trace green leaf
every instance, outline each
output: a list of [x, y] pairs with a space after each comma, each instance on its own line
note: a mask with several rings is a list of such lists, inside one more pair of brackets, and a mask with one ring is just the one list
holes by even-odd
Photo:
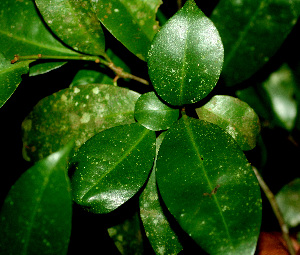
[[178, 119], [179, 115], [179, 109], [175, 109], [171, 108], [159, 100], [159, 99], [154, 92], [148, 92], [139, 97], [136, 103], [135, 108], [135, 119], [142, 125], [151, 130], [158, 131], [167, 129]]
[[215, 124], [221, 127], [233, 137], [238, 143], [242, 150], [251, 150], [256, 146], [257, 138], [259, 134], [260, 130], [260, 126], [259, 119], [257, 115], [251, 107], [246, 103], [234, 97], [218, 95], [213, 97], [210, 101], [200, 108], [196, 109], [197, 114], [199, 118]]
[[189, 0], [180, 11], [169, 20], [155, 37], [152, 43], [148, 58], [149, 74], [151, 80], [156, 91], [161, 98], [172, 105], [179, 105], [195, 103], [207, 96], [212, 90], [218, 81], [223, 62], [223, 46], [217, 30], [213, 24], [201, 11], [196, 5], [193, 0]]
[[29, 72], [29, 76], [34, 76], [42, 74], [44, 74], [51, 71], [59, 68], [66, 64], [68, 62], [43, 62], [35, 61], [30, 67]]
[[[156, 254], [160, 255], [167, 254], [177, 254], [183, 249], [179, 241], [178, 237], [171, 227], [160, 203], [159, 196], [157, 188], [155, 172], [156, 168], [154, 164], [153, 170], [146, 186], [140, 197], [140, 215], [142, 220], [146, 235], [150, 242], [152, 247]], [[159, 147], [166, 133], [167, 132], [163, 132], [157, 139], [156, 149], [158, 154]]]
[[127, 89], [114, 86], [97, 84], [91, 84], [62, 90], [54, 94], [43, 99], [35, 106], [33, 110], [22, 123], [23, 137], [23, 155], [26, 160], [37, 160], [45, 157], [65, 144], [70, 140], [75, 140], [75, 149], [78, 149], [84, 142], [97, 133], [105, 129], [118, 125], [131, 123], [135, 122], [134, 117], [134, 105], [140, 94]]
[[66, 0], [68, 1], [54, 0], [50, 1], [46, 0], [35, 0], [36, 3], [46, 23], [61, 40], [74, 49], [81, 52], [92, 55], [105, 55], [105, 40], [101, 25], [89, 1]]
[[159, 27], [157, 21], [155, 20], [158, 7], [162, 4], [162, 0], [111, 0], [109, 1], [92, 1], [92, 4], [98, 17], [101, 22], [115, 38], [119, 40], [125, 47], [142, 60], [146, 59], [148, 50], [150, 46], [151, 42]]
[[300, 178], [298, 178], [283, 187], [276, 195], [276, 200], [286, 223], [291, 227], [297, 227], [300, 223], [300, 206], [299, 208], [300, 200]]
[[13, 64], [8, 60], [0, 53], [0, 106], [1, 108], [14, 92], [22, 80], [21, 75], [27, 73], [29, 70], [29, 65], [30, 61], [27, 61], [19, 63]]
[[71, 232], [72, 210], [72, 202], [69, 179], [67, 176], [67, 160], [72, 147], [70, 143], [61, 150], [38, 162], [23, 174], [12, 187], [5, 200], [0, 216], [0, 254], [66, 254], [68, 249], [68, 245]]
[[161, 145], [156, 163], [157, 171], [157, 182], [161, 196], [167, 207], [184, 230], [205, 250], [211, 255], [220, 254], [254, 254], [260, 229], [261, 215], [261, 198], [259, 185], [250, 165], [243, 153], [232, 137], [216, 125], [184, 116], [173, 127], [169, 129]]
[[0, 43], [2, 52], [7, 59], [13, 59], [15, 54], [22, 55], [42, 54], [49, 55], [77, 55], [77, 53], [70, 50], [58, 41], [57, 40], [46, 27], [40, 18], [38, 13], [32, 0], [24, 0], [20, 1], [0, 1], [0, 18], [1, 22], [0, 35]]
[[281, 45], [296, 23], [300, 12], [300, 7], [297, 0], [286, 1], [278, 0], [221, 0], [210, 17], [215, 24], [221, 36], [224, 45], [225, 53], [224, 65], [222, 73], [227, 85], [234, 85], [250, 77], [258, 70], [274, 55]]
[[116, 209], [135, 195], [145, 182], [152, 167], [155, 155], [155, 132], [151, 131], [136, 123], [133, 124], [120, 126], [105, 130], [94, 136], [81, 146], [73, 160], [76, 165], [76, 169], [72, 181], [72, 185], [74, 193], [74, 199], [77, 203], [95, 213], [108, 213]]

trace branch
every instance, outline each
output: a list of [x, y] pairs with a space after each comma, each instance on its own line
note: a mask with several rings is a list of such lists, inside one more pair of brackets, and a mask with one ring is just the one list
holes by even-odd
[[274, 195], [269, 188], [258, 171], [253, 165], [252, 167], [254, 172], [258, 180], [260, 185], [266, 196], [271, 206], [280, 226], [282, 233], [284, 239], [287, 245], [288, 250], [291, 255], [296, 255], [292, 242], [289, 235], [289, 230], [284, 220], [281, 212]]
[[115, 79], [113, 80], [115, 81], [119, 78], [124, 78], [124, 79], [128, 78], [139, 82], [146, 85], [150, 85], [148, 81], [144, 79], [131, 74], [126, 72], [121, 68], [116, 66], [115, 65], [110, 59], [108, 56], [105, 56], [106, 60], [103, 59], [96, 56], [78, 55], [80, 56], [60, 56], [46, 55], [39, 54], [35, 55], [23, 56], [15, 55], [13, 60], [11, 60], [12, 65], [13, 64], [19, 61], [26, 60], [31, 60], [48, 59], [55, 60], [78, 60], [93, 61], [98, 64], [102, 64], [106, 66], [112, 70], [116, 75]]

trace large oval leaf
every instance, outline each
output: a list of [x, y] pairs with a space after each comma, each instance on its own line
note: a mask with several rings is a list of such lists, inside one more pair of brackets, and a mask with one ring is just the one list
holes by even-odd
[[72, 202], [69, 179], [67, 175], [67, 159], [72, 148], [71, 143], [61, 150], [38, 162], [21, 176], [12, 187], [5, 200], [0, 216], [0, 254], [66, 254], [68, 249], [68, 245], [71, 232], [72, 214]]
[[256, 145], [258, 135], [260, 131], [260, 124], [259, 119], [257, 115], [253, 109], [246, 103], [236, 98], [229, 96], [225, 96], [219, 95], [213, 97], [210, 101], [200, 108], [196, 109], [197, 114], [199, 118], [215, 124], [219, 126], [228, 132], [238, 143], [242, 150], [249, 150], [253, 149]]
[[112, 34], [116, 38], [128, 49], [134, 54], [142, 60], [146, 59], [148, 50], [150, 46], [151, 42], [159, 27], [158, 23], [155, 19], [158, 7], [162, 4], [161, 0], [112, 0], [108, 1], [92, 1], [93, 4], [98, 17], [101, 22]]
[[300, 13], [300, 7], [297, 0], [284, 1], [280, 0], [221, 0], [210, 17], [217, 27], [223, 41], [225, 52], [224, 64], [222, 73], [227, 85], [233, 85], [248, 78], [263, 66], [275, 53], [279, 48], [296, 23]]
[[261, 215], [261, 199], [259, 186], [256, 178], [242, 151], [231, 136], [218, 126], [208, 122], [197, 120], [184, 116], [179, 122], [168, 130], [160, 148], [156, 164], [157, 170], [157, 180], [160, 193], [167, 207], [177, 220], [183, 229], [204, 249], [210, 254], [244, 254], [254, 254], [260, 229]]
[[27, 73], [29, 70], [29, 65], [30, 61], [26, 61], [12, 65], [10, 61], [8, 60], [0, 53], [0, 106], [1, 108], [14, 92], [22, 80], [21, 75]]
[[158, 131], [167, 129], [178, 119], [179, 115], [179, 109], [175, 109], [171, 108], [165, 104], [156, 96], [154, 92], [148, 92], [139, 97], [136, 103], [135, 108], [135, 117], [138, 122], [142, 125], [151, 130]]
[[140, 94], [133, 91], [123, 88], [107, 85], [94, 84], [75, 87], [63, 90], [41, 100], [34, 108], [27, 118], [22, 122], [23, 136], [23, 155], [26, 160], [38, 160], [50, 154], [71, 140], [75, 139], [75, 149], [77, 149], [87, 140], [95, 134], [105, 129], [118, 125], [131, 123], [135, 122], [134, 117], [134, 105]]
[[155, 37], [152, 43], [148, 58], [149, 75], [155, 89], [160, 97], [167, 102], [173, 105], [181, 105], [194, 103], [202, 99], [209, 93], [210, 93], [218, 81], [223, 62], [223, 46], [217, 30], [211, 21], [198, 8], [193, 0], [189, 0], [180, 11], [169, 20]]
[[70, 50], [58, 41], [46, 27], [40, 18], [38, 13], [32, 0], [24, 0], [22, 1], [0, 1], [0, 18], [1, 22], [0, 35], [0, 39], [1, 51], [7, 59], [13, 59], [15, 54], [24, 55], [40, 54], [53, 55], [77, 55], [77, 53]]
[[81, 146], [73, 160], [77, 166], [72, 180], [72, 184], [74, 193], [74, 200], [79, 204], [95, 213], [107, 213], [113, 211], [135, 195], [145, 182], [152, 167], [155, 155], [155, 132], [151, 131], [136, 123], [134, 124], [119, 126], [106, 130], [94, 136]]
[[105, 40], [101, 25], [91, 5], [90, 1], [66, 0], [68, 1], [54, 0], [50, 1], [46, 0], [35, 0], [36, 3], [46, 23], [59, 38], [74, 49], [87, 54], [96, 55], [101, 55], [105, 54]]

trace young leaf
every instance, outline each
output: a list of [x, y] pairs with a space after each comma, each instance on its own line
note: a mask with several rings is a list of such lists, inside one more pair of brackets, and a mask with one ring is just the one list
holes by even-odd
[[134, 117], [134, 105], [140, 94], [127, 89], [114, 86], [97, 84], [92, 84], [65, 89], [41, 100], [34, 108], [27, 118], [22, 122], [23, 136], [23, 155], [26, 160], [37, 160], [43, 158], [56, 150], [70, 140], [75, 139], [75, 149], [78, 149], [84, 142], [97, 133], [105, 129], [122, 124], [127, 124], [135, 122]]
[[108, 213], [114, 210], [120, 206], [135, 195], [138, 190], [142, 187], [146, 180], [152, 167], [155, 155], [155, 133], [145, 128], [137, 123], [119, 126], [101, 132], [94, 136], [81, 146], [75, 156], [73, 161], [76, 165], [76, 169], [72, 181], [72, 185], [74, 193], [74, 199], [77, 203], [95, 213]]
[[[154, 164], [152, 172], [148, 181], [147, 185], [142, 193], [140, 197], [140, 214], [146, 234], [146, 235], [150, 242], [152, 247], [156, 254], [160, 255], [167, 254], [177, 254], [183, 249], [179, 241], [178, 237], [171, 227], [164, 213], [159, 200], [159, 196], [157, 188], [155, 170], [156, 172], [156, 168]], [[158, 154], [159, 147], [166, 133], [167, 132], [163, 132], [157, 139], [156, 148]]]
[[221, 36], [224, 45], [225, 55], [223, 70], [222, 75], [225, 80], [227, 85], [234, 85], [248, 78], [258, 70], [274, 55], [281, 45], [296, 23], [300, 13], [300, 7], [297, 0], [284, 1], [278, 0], [221, 0], [213, 12], [210, 18], [215, 24]]
[[66, 0], [68, 1], [54, 0], [50, 1], [46, 0], [35, 0], [36, 3], [46, 23], [61, 40], [74, 49], [81, 52], [92, 55], [101, 55], [105, 54], [105, 40], [101, 25], [89, 1]]
[[12, 187], [5, 200], [0, 216], [0, 254], [66, 254], [68, 249], [68, 245], [71, 232], [72, 202], [69, 180], [67, 176], [67, 160], [72, 147], [70, 143], [61, 150], [38, 162], [21, 176]]
[[215, 124], [219, 126], [228, 132], [238, 143], [242, 150], [249, 150], [253, 149], [256, 145], [258, 135], [260, 131], [260, 126], [259, 119], [257, 115], [251, 107], [246, 103], [236, 98], [229, 96], [220, 96], [214, 96], [210, 101], [200, 108], [196, 109], [197, 114], [199, 118]]
[[300, 225], [300, 209], [299, 205], [300, 203], [300, 178], [297, 178], [290, 183], [284, 186], [276, 195], [276, 200], [285, 220], [286, 223], [291, 227], [296, 227]]
[[167, 22], [156, 35], [152, 43], [148, 57], [149, 75], [155, 89], [159, 96], [171, 105], [179, 105], [195, 103], [207, 96], [212, 90], [218, 81], [223, 62], [223, 46], [217, 30], [211, 21], [198, 8], [193, 0], [188, 0], [182, 9]]
[[30, 61], [26, 61], [19, 63], [14, 64], [14, 65], [8, 60], [0, 53], [0, 106], [1, 108], [14, 92], [22, 80], [21, 75], [27, 73], [29, 70], [29, 65]]
[[1, 22], [0, 35], [0, 40], [1, 50], [4, 56], [8, 59], [13, 59], [15, 54], [24, 55], [40, 54], [53, 55], [77, 55], [77, 53], [70, 50], [58, 41], [45, 26], [36, 10], [35, 6], [32, 0], [25, 0], [21, 1], [0, 1], [0, 18]]
[[232, 137], [216, 125], [184, 116], [173, 127], [169, 129], [161, 145], [156, 163], [157, 171], [157, 181], [160, 193], [167, 207], [177, 220], [183, 229], [205, 250], [211, 255], [242, 254], [254, 254], [260, 229], [261, 215], [261, 199], [259, 185], [250, 165], [243, 153]]
[[162, 0], [130, 0], [132, 1], [117, 0], [105, 1], [107, 2], [99, 1], [92, 1], [92, 4], [98, 17], [101, 22], [115, 38], [119, 40], [125, 47], [142, 60], [146, 59], [148, 50], [150, 46], [151, 42], [159, 27], [158, 23], [155, 19], [158, 7], [162, 4]]
[[139, 97], [136, 103], [135, 108], [135, 119], [142, 125], [151, 130], [158, 131], [167, 129], [178, 119], [179, 115], [179, 109], [175, 109], [171, 108], [165, 104], [156, 96], [154, 92], [148, 92]]

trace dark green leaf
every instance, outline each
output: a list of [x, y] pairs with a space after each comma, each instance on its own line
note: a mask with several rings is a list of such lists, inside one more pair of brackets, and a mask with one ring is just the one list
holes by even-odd
[[23, 155], [26, 160], [38, 160], [52, 153], [70, 140], [75, 140], [75, 149], [79, 148], [83, 143], [95, 134], [105, 129], [118, 125], [131, 123], [135, 122], [134, 117], [134, 105], [140, 94], [127, 89], [108, 85], [92, 84], [94, 85], [86, 85], [62, 90], [52, 95], [41, 100], [25, 120], [22, 125], [23, 133]]
[[156, 131], [168, 129], [179, 117], [179, 110], [171, 108], [159, 100], [159, 99], [154, 92], [149, 92], [140, 96], [136, 103], [135, 108], [135, 117], [137, 121], [148, 129]]
[[0, 53], [0, 106], [1, 108], [14, 92], [22, 80], [21, 75], [27, 73], [29, 70], [29, 65], [30, 61], [26, 61], [19, 63], [13, 64], [8, 60]]
[[116, 38], [127, 48], [134, 54], [142, 60], [146, 59], [148, 50], [150, 46], [151, 42], [159, 27], [157, 21], [155, 20], [156, 16], [156, 11], [163, 1], [159, 0], [132, 0], [128, 1], [120, 0], [112, 0], [108, 1], [92, 1], [96, 12], [99, 19], [102, 23], [112, 34]]
[[72, 180], [72, 184], [74, 193], [74, 199], [77, 203], [95, 213], [107, 213], [113, 211], [135, 195], [145, 182], [152, 167], [155, 155], [155, 133], [145, 128], [137, 123], [120, 126], [105, 130], [94, 136], [81, 146], [74, 159], [74, 162], [77, 166]]
[[61, 67], [67, 63], [68, 62], [47, 62], [43, 63], [35, 62], [30, 66], [29, 72], [29, 76], [34, 76], [42, 74], [44, 74], [51, 71]]
[[72, 202], [69, 179], [67, 176], [67, 160], [72, 146], [69, 144], [61, 150], [38, 162], [21, 176], [12, 187], [4, 203], [0, 216], [0, 254], [54, 254], [66, 254], [68, 249], [68, 245], [71, 232]]
[[101, 55], [105, 54], [105, 40], [101, 25], [91, 5], [90, 1], [66, 0], [67, 1], [55, 0], [50, 1], [46, 0], [35, 0], [36, 3], [46, 23], [61, 40], [76, 50], [87, 54], [96, 55]]
[[67, 48], [54, 38], [41, 20], [32, 0], [12, 1], [6, 0], [8, 1], [0, 1], [0, 18], [1, 22], [0, 35], [0, 43], [2, 52], [7, 59], [13, 59], [15, 54], [24, 55], [40, 54], [51, 55], [76, 55], [76, 52], [72, 51]]
[[[140, 214], [146, 234], [156, 254], [160, 255], [167, 254], [177, 254], [183, 249], [176, 234], [171, 227], [165, 215], [160, 203], [159, 198], [156, 181], [155, 172], [156, 168], [155, 165], [148, 181], [147, 185], [144, 190], [140, 197]], [[157, 139], [157, 143], [156, 147], [157, 153], [161, 143], [166, 133], [167, 132], [163, 132]]]
[[228, 132], [238, 143], [242, 150], [249, 150], [253, 149], [256, 145], [258, 135], [260, 131], [260, 126], [259, 119], [257, 115], [251, 107], [246, 103], [236, 98], [229, 96], [223, 96], [214, 96], [210, 101], [200, 108], [196, 109], [197, 114], [199, 118], [215, 124], [219, 126]]
[[227, 85], [233, 85], [250, 77], [258, 70], [274, 55], [281, 45], [296, 23], [300, 12], [300, 7], [297, 0], [286, 1], [278, 0], [221, 0], [210, 17], [215, 24], [221, 36], [224, 45], [225, 53], [224, 65], [222, 73]]
[[254, 254], [260, 229], [261, 215], [261, 202], [260, 189], [256, 178], [249, 163], [241, 150], [232, 137], [216, 125], [184, 116], [179, 122], [169, 129], [161, 145], [156, 163], [157, 171], [157, 180], [160, 193], [167, 207], [177, 220], [183, 229], [205, 250], [211, 255], [240, 254]]
[[188, 0], [184, 7], [166, 23], [155, 37], [152, 43], [148, 58], [149, 74], [154, 87], [160, 97], [167, 102], [173, 105], [179, 105], [195, 103], [202, 99], [209, 93], [210, 93], [218, 81], [223, 62], [223, 46], [217, 30], [213, 24], [201, 11], [196, 5], [193, 0]]
[[286, 185], [278, 192], [276, 196], [276, 200], [281, 211], [283, 215], [285, 222], [291, 227], [297, 227], [300, 223], [300, 206], [299, 208], [300, 200], [300, 178], [298, 178]]

